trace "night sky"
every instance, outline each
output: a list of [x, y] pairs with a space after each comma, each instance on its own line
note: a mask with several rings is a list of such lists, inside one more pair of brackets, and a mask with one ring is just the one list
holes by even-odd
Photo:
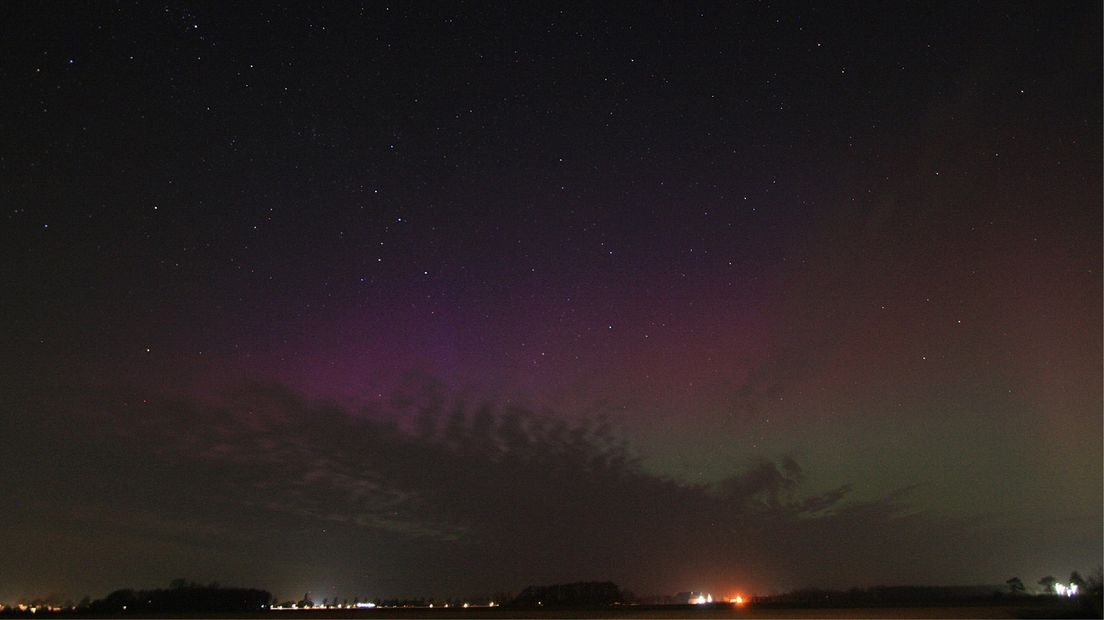
[[1102, 8], [1100, 3], [639, 4], [588, 6], [187, 3], [176, 2], [0, 3], [0, 503], [0, 601], [49, 594], [98, 597], [117, 587], [159, 587], [178, 577], [269, 589], [283, 599], [514, 592], [530, 584], [609, 579], [640, 594], [694, 590], [767, 593], [800, 587], [989, 583], [1091, 572], [1102, 555]]

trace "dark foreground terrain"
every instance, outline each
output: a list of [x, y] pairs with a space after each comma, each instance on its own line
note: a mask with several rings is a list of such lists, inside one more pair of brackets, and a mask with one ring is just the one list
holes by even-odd
[[[1033, 598], [1020, 601], [995, 601], [984, 603], [893, 607], [811, 607], [707, 605], [629, 605], [594, 608], [525, 609], [513, 608], [402, 608], [287, 610], [232, 614], [164, 614], [144, 617], [169, 618], [284, 618], [288, 620], [324, 620], [344, 618], [366, 619], [429, 619], [452, 620], [487, 618], [496, 619], [519, 618], [689, 618], [698, 619], [873, 618], [1082, 618], [1100, 617], [1076, 600]], [[50, 618], [75, 617], [97, 618], [106, 616], [71, 616], [50, 614]]]

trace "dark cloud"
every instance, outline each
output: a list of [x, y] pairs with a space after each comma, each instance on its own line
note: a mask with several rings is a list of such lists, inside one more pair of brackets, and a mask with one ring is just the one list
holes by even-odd
[[743, 471], [721, 481], [716, 487], [727, 497], [747, 508], [762, 511], [786, 511], [794, 514], [813, 513], [830, 509], [838, 505], [850, 490], [850, 485], [845, 485], [816, 496], [801, 497], [802, 485], [806, 478], [803, 468], [792, 456], [785, 456], [775, 461], [761, 458], [751, 461]]
[[[515, 406], [458, 402], [441, 390], [396, 392], [392, 408], [354, 410], [304, 399], [283, 387], [251, 385], [213, 399], [145, 400], [122, 392], [79, 399], [74, 392], [44, 407], [7, 456], [22, 466], [22, 477], [8, 480], [14, 497], [50, 497], [50, 505], [20, 500], [3, 523], [26, 535], [11, 550], [44, 549], [95, 561], [94, 568], [75, 580], [93, 591], [124, 585], [146, 586], [181, 574], [266, 587], [291, 596], [301, 589], [334, 588], [344, 595], [496, 591], [556, 580], [611, 578], [640, 592], [683, 588], [768, 588], [807, 584], [846, 585], [870, 581], [869, 574], [941, 552], [922, 531], [955, 532], [966, 526], [910, 511], [904, 494], [864, 503], [847, 501], [848, 486], [812, 495], [802, 489], [807, 473], [795, 459], [755, 460], [720, 484], [700, 487], [645, 472], [610, 421], [597, 417], [570, 421]], [[40, 526], [35, 518], [60, 506], [67, 515]], [[28, 585], [47, 569], [32, 562], [27, 573]], [[65, 543], [91, 534], [94, 540], [66, 550]], [[151, 563], [147, 549], [155, 549], [161, 561]], [[886, 544], [898, 551], [886, 557]]]

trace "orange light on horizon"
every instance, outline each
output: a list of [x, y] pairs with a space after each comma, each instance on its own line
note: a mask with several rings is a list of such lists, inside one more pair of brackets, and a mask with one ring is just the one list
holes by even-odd
[[737, 595], [732, 598], [728, 601], [738, 606], [743, 605], [744, 601], [744, 599], [741, 595]]

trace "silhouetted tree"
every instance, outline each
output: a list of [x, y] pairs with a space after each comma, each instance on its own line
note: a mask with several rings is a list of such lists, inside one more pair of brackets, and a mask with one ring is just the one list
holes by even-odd
[[1099, 564], [1088, 578], [1086, 586], [1086, 595], [1082, 597], [1083, 604], [1087, 612], [1087, 617], [1093, 617], [1100, 618], [1104, 617], [1104, 570]]
[[135, 592], [131, 589], [120, 589], [109, 594], [103, 601], [105, 611], [110, 612], [118, 613], [127, 609], [133, 606], [135, 599]]
[[1070, 576], [1069, 579], [1070, 584], [1075, 585], [1080, 591], [1084, 591], [1086, 587], [1087, 583], [1081, 576], [1078, 571], [1073, 571]]
[[1055, 593], [1055, 586], [1058, 582], [1056, 578], [1049, 575], [1039, 580], [1038, 584], [1044, 587], [1044, 592], [1051, 593]]
[[1006, 582], [1012, 594], [1019, 594], [1025, 592], [1026, 589], [1021, 579], [1017, 577], [1010, 578]]
[[135, 591], [131, 590], [117, 590], [103, 599], [92, 602], [87, 607], [88, 612], [115, 615], [125, 612], [129, 614], [209, 612], [237, 612], [254, 611], [265, 608], [271, 599], [271, 594], [263, 590], [240, 588], [212, 588], [195, 584], [187, 584], [186, 586], [167, 589]]

